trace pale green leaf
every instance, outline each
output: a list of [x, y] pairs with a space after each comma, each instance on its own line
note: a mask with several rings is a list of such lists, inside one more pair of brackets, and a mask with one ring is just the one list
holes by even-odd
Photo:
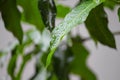
[[59, 44], [62, 39], [73, 27], [78, 25], [79, 24], [83, 23], [86, 19], [89, 14], [90, 11], [95, 7], [101, 3], [103, 1], [101, 1], [98, 3], [97, 3], [93, 1], [87, 1], [85, 2], [84, 2], [71, 11], [59, 25], [55, 27], [55, 28], [52, 33], [52, 40], [51, 41], [50, 52], [47, 59], [46, 67], [48, 67], [49, 63], [50, 64], [52, 56], [56, 48]]

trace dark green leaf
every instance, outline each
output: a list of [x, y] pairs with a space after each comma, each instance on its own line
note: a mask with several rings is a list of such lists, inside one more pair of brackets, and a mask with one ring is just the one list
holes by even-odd
[[44, 29], [44, 25], [42, 21], [40, 13], [38, 7], [38, 0], [17, 0], [18, 4], [23, 8], [23, 17], [24, 21], [25, 21], [36, 26], [37, 29], [41, 31]]
[[5, 0], [0, 0], [0, 11], [2, 7], [6, 2]]
[[65, 17], [67, 13], [69, 13], [71, 9], [69, 7], [62, 5], [57, 5], [57, 17], [60, 18], [64, 18]]
[[118, 8], [118, 12], [119, 22], [120, 20], [120, 8]]
[[62, 50], [64, 49], [62, 47], [66, 45], [67, 44], [63, 44], [59, 46], [55, 52], [55, 56], [54, 54], [52, 62], [53, 68], [53, 70], [56, 75], [56, 76], [58, 79], [56, 80], [69, 80], [69, 68], [68, 68], [70, 61], [69, 61], [71, 57], [71, 51], [69, 47], [67, 45], [67, 49]]
[[12, 51], [12, 55], [8, 65], [8, 70], [7, 68], [8, 72], [9, 76], [10, 75], [13, 80], [15, 79], [15, 70], [18, 56], [18, 54], [17, 50], [18, 46], [16, 46]]
[[55, 26], [55, 22], [56, 12], [56, 6], [54, 2], [54, 0], [39, 0], [39, 7], [42, 17], [44, 23], [47, 28], [51, 31], [52, 31]]
[[70, 64], [70, 70], [71, 72], [80, 76], [82, 80], [97, 80], [96, 77], [87, 66], [86, 62], [87, 64], [87, 59], [89, 55], [89, 53], [81, 43], [77, 41], [73, 41], [73, 44], [71, 48], [72, 52], [74, 56], [73, 60]]
[[17, 0], [8, 0], [3, 2], [5, 3], [1, 5], [0, 4], [0, 8], [2, 15], [2, 16], [6, 29], [7, 29], [12, 32], [15, 37], [19, 39], [17, 40], [21, 41], [19, 42], [22, 43], [23, 35], [23, 33], [20, 22], [21, 18], [21, 15], [17, 8], [16, 1]]
[[[54, 74], [53, 74], [50, 79], [47, 80], [58, 80], [56, 75]], [[62, 80], [63, 80], [63, 79], [62, 78]]]
[[[44, 53], [44, 52], [40, 53], [40, 55], [37, 55], [37, 58], [38, 58], [35, 66], [35, 74], [30, 78], [30, 80], [44, 80], [44, 79], [41, 79], [41, 77], [44, 77], [45, 78], [46, 77], [47, 78], [47, 76], [46, 75], [42, 75], [42, 74], [44, 74], [44, 73], [41, 73], [42, 69], [44, 69], [45, 67], [46, 58], [47, 58], [47, 53]], [[40, 50], [41, 49], [40, 46], [39, 47], [37, 47], [37, 50], [39, 50], [39, 52], [40, 52]], [[34, 55], [37, 51], [34, 52]], [[47, 74], [46, 71], [45, 72]], [[41, 75], [42, 75], [42, 76]], [[41, 76], [41, 77], [40, 77]], [[46, 79], [45, 80], [46, 80]]]
[[75, 26], [84, 22], [86, 19], [89, 13], [92, 9], [104, 1], [102, 0], [100, 0], [100, 1], [96, 3], [97, 2], [91, 1], [87, 1], [81, 4], [71, 11], [59, 25], [55, 27], [52, 33], [52, 37], [51, 44], [50, 49], [51, 47], [50, 52], [48, 56], [46, 65], [48, 68], [49, 63], [50, 64], [52, 56], [56, 48], [59, 44], [63, 37]]
[[113, 35], [109, 29], [108, 28], [108, 22], [106, 14], [103, 8], [103, 5], [100, 5], [98, 6], [90, 12], [90, 13], [86, 21], [85, 22], [87, 28], [90, 34], [93, 39], [97, 40], [103, 44], [113, 48], [116, 48], [115, 40]]
[[86, 1], [90, 1], [88, 0], [79, 0], [80, 2], [81, 3]]
[[113, 0], [116, 4], [120, 4], [120, 0]]
[[113, 0], [107, 0], [104, 2], [104, 6], [105, 6], [111, 9], [112, 10], [113, 10], [116, 4]]

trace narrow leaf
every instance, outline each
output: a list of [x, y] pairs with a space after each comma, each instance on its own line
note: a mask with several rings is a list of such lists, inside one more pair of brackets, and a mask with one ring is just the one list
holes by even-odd
[[21, 18], [21, 15], [17, 8], [16, 1], [17, 0], [6, 0], [8, 1], [4, 1], [2, 5], [0, 5], [0, 9], [2, 14], [2, 16], [6, 29], [12, 32], [15, 37], [18, 38], [18, 39], [21, 44], [23, 37], [23, 33], [20, 22]]
[[15, 72], [14, 74], [15, 70], [18, 56], [17, 50], [18, 46], [16, 46], [12, 51], [12, 55], [8, 65], [8, 70], [7, 68], [8, 73], [11, 77], [13, 80], [15, 79]]
[[21, 65], [18, 73], [15, 79], [17, 80], [21, 80], [22, 73], [24, 69], [24, 68], [27, 63], [31, 58], [32, 55], [30, 54], [26, 54], [28, 55], [23, 56], [23, 61]]
[[51, 31], [52, 31], [55, 26], [55, 22], [56, 12], [56, 6], [54, 2], [54, 0], [39, 0], [39, 7], [42, 17], [42, 19], [46, 27]]
[[50, 49], [51, 47], [50, 52], [47, 59], [46, 67], [48, 67], [49, 63], [50, 64], [52, 56], [56, 48], [59, 44], [63, 37], [75, 26], [84, 22], [86, 19], [88, 15], [91, 10], [102, 2], [101, 0], [99, 3], [96, 3], [92, 1], [87, 1], [83, 3], [71, 11], [59, 25], [55, 27], [55, 28], [52, 33], [52, 37], [51, 44]]
[[110, 47], [115, 48], [116, 48], [115, 41], [114, 37], [110, 30], [108, 28], [108, 22], [106, 14], [103, 8], [103, 5], [100, 5], [98, 6], [91, 11], [86, 21], [85, 22], [87, 28], [89, 32], [93, 39], [97, 40], [101, 43]]

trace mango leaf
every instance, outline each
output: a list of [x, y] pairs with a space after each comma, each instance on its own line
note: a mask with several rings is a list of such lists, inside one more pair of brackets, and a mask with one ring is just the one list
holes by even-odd
[[59, 44], [63, 37], [75, 26], [84, 22], [89, 14], [89, 13], [92, 9], [104, 1], [102, 0], [99, 1], [101, 2], [97, 2], [97, 3], [93, 1], [87, 1], [81, 4], [71, 11], [59, 25], [55, 27], [52, 33], [52, 37], [50, 49], [50, 52], [47, 59], [46, 66], [47, 67], [48, 67], [51, 61], [52, 56], [56, 48]]
[[118, 8], [118, 12], [119, 22], [120, 20], [120, 8]]
[[2, 14], [2, 18], [4, 22], [6, 29], [12, 32], [14, 36], [18, 39], [20, 43], [22, 43], [23, 35], [23, 33], [20, 22], [21, 18], [21, 15], [17, 8], [16, 0], [8, 0], [6, 1], [0, 2], [0, 4], [3, 4], [1, 5], [0, 6], [0, 10]]
[[41, 13], [42, 17], [42, 19], [46, 27], [51, 31], [52, 31], [55, 26], [55, 22], [56, 12], [56, 6], [54, 2], [54, 0], [39, 0], [39, 9]]
[[70, 8], [70, 7], [59, 4], [57, 6], [57, 17], [60, 18], [64, 18], [65, 17], [67, 13], [69, 13], [71, 9]]
[[95, 77], [94, 73], [92, 73], [92, 72], [88, 67], [86, 64], [88, 56], [89, 56], [89, 53], [83, 45], [79, 42], [81, 40], [77, 41], [73, 40], [73, 44], [71, 48], [72, 52], [74, 56], [73, 60], [70, 64], [70, 72], [80, 76], [81, 78], [81, 80], [97, 80], [96, 75]]
[[86, 27], [88, 30], [93, 39], [97, 40], [101, 43], [110, 47], [115, 48], [116, 48], [115, 40], [113, 35], [109, 29], [108, 28], [108, 22], [106, 14], [103, 8], [103, 5], [100, 5], [98, 6], [91, 11], [86, 21], [85, 22]]
[[38, 0], [17, 0], [17, 3], [22, 7], [23, 11], [22, 15], [23, 13], [23, 16], [22, 17], [24, 21], [25, 21], [36, 26], [36, 27], [39, 31], [43, 31], [44, 27], [44, 25], [42, 21], [40, 13], [38, 7]]

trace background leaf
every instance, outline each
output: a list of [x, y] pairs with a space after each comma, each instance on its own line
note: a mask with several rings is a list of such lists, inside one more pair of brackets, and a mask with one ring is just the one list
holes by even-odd
[[20, 43], [22, 43], [23, 35], [23, 33], [20, 22], [21, 18], [21, 15], [17, 8], [16, 0], [8, 0], [3, 2], [5, 3], [2, 5], [0, 5], [2, 16], [6, 29], [12, 32], [14, 36], [18, 39]]
[[[53, 68], [53, 73], [55, 73], [57, 78], [57, 80], [69, 80], [69, 65], [70, 61], [69, 60], [71, 57], [71, 52], [70, 47], [66, 44], [65, 43], [61, 45], [60, 45], [55, 52], [55, 56], [54, 54], [52, 62]], [[63, 45], [64, 47], [66, 45], [67, 48], [62, 49]]]
[[118, 8], [118, 16], [120, 22], [120, 8]]
[[109, 9], [113, 10], [116, 4], [114, 1], [115, 0], [107, 0], [104, 2], [104, 6], [108, 7]]
[[60, 18], [64, 18], [67, 14], [68, 13], [69, 13], [71, 9], [67, 6], [62, 5], [58, 4], [57, 7], [57, 17]]
[[17, 50], [18, 46], [16, 46], [12, 51], [12, 55], [10, 56], [12, 56], [9, 62], [7, 72], [8, 70], [8, 73], [11, 77], [13, 80], [15, 79], [15, 70], [17, 62], [18, 54], [19, 54]]
[[17, 0], [17, 3], [21, 6], [23, 10], [22, 15], [23, 20], [27, 22], [36, 26], [36, 27], [39, 31], [43, 31], [44, 27], [43, 21], [42, 21], [40, 13], [38, 7], [38, 0]]
[[88, 30], [92, 38], [98, 41], [103, 44], [113, 48], [116, 48], [115, 41], [114, 37], [110, 30], [108, 28], [108, 22], [106, 14], [103, 8], [103, 5], [100, 5], [98, 6], [91, 11], [86, 21], [85, 22], [86, 27]]
[[71, 72], [80, 76], [82, 80], [97, 80], [96, 76], [94, 75], [88, 67], [86, 63], [87, 61], [87, 59], [89, 55], [89, 53], [81, 43], [78, 37], [77, 37], [73, 39], [73, 44], [71, 48], [69, 49], [72, 51], [74, 58], [73, 56], [73, 60], [70, 64], [70, 70]]

